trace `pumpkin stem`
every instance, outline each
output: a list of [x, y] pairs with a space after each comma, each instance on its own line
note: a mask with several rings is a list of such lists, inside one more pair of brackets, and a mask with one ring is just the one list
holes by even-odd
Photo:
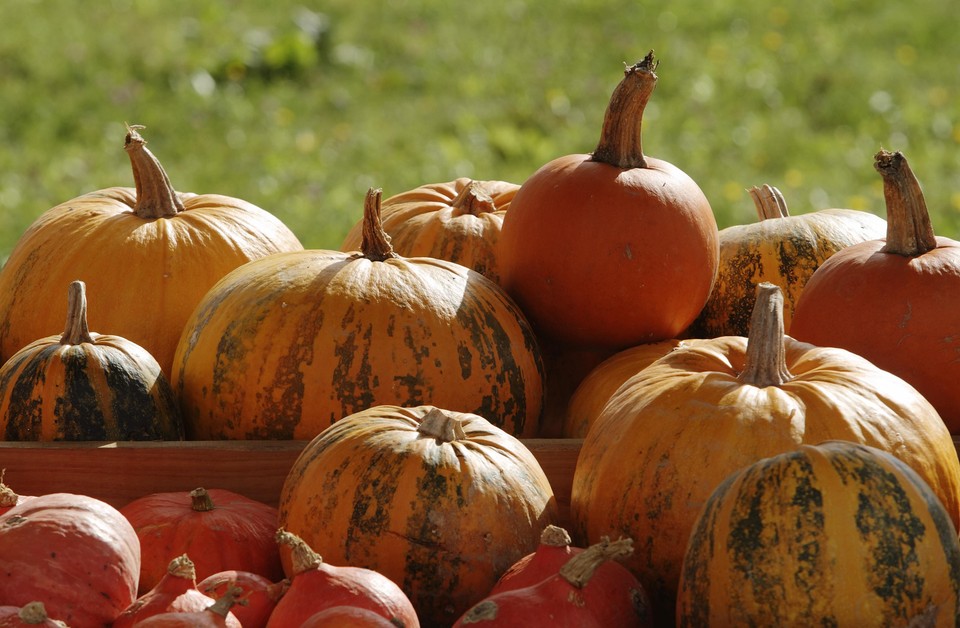
[[210, 606], [204, 609], [221, 617], [227, 618], [232, 608], [238, 601], [239, 596], [243, 594], [243, 588], [236, 586], [232, 587], [228, 587], [224, 594], [219, 598]]
[[785, 198], [778, 188], [765, 184], [761, 187], [753, 187], [748, 190], [755, 205], [758, 217], [761, 221], [767, 219], [789, 217], [789, 213]]
[[[25, 624], [32, 625], [38, 625], [47, 622], [49, 618], [46, 611], [43, 603], [39, 601], [34, 601], [26, 604], [19, 610], [18, 615], [19, 619]], [[63, 622], [57, 621], [58, 625], [67, 626]]]
[[590, 546], [570, 559], [561, 568], [558, 574], [574, 587], [582, 588], [588, 583], [597, 568], [605, 562], [614, 559], [629, 556], [633, 551], [633, 541], [629, 538], [622, 538], [616, 541], [610, 541], [608, 537], [603, 537], [600, 542]]
[[572, 540], [567, 530], [561, 527], [549, 523], [542, 532], [540, 538], [540, 544], [552, 547], [567, 547], [572, 544]]
[[490, 195], [484, 188], [483, 182], [471, 180], [467, 185], [463, 187], [451, 203], [451, 207], [455, 210], [455, 215], [469, 214], [475, 216], [484, 213], [490, 213], [496, 211], [496, 207], [493, 199]]
[[182, 554], [172, 560], [168, 566], [168, 574], [175, 577], [195, 581], [196, 577], [195, 564], [189, 558], [187, 554]]
[[781, 289], [776, 285], [769, 282], [761, 282], [757, 287], [757, 296], [751, 319], [746, 354], [746, 364], [738, 378], [742, 383], [762, 387], [783, 385], [794, 377], [786, 367], [785, 351], [785, 338], [783, 316], [783, 297]]
[[382, 189], [369, 188], [365, 199], [362, 232], [361, 252], [365, 258], [374, 261], [381, 261], [398, 256], [394, 251], [390, 241], [390, 237], [383, 228], [381, 220], [381, 205]]
[[85, 291], [85, 283], [76, 279], [68, 286], [68, 304], [65, 328], [60, 339], [60, 345], [75, 345], [94, 342], [88, 328], [87, 313], [87, 303]]
[[136, 191], [136, 201], [133, 212], [141, 218], [148, 219], [165, 218], [174, 216], [185, 209], [180, 197], [174, 189], [163, 167], [153, 154], [146, 147], [146, 140], [137, 132], [145, 127], [138, 125], [128, 125], [124, 147], [127, 152], [131, 162]]
[[593, 161], [603, 162], [623, 169], [646, 168], [646, 161], [642, 151], [641, 132], [643, 113], [656, 84], [657, 78], [655, 71], [659, 63], [651, 50], [642, 61], [625, 69], [625, 76], [615, 89], [609, 102], [605, 115], [600, 140], [592, 155]]
[[189, 493], [192, 501], [191, 507], [194, 512], [204, 512], [213, 510], [215, 506], [208, 492], [203, 487], [199, 487]]
[[451, 415], [438, 408], [432, 408], [423, 418], [417, 428], [418, 433], [424, 436], [432, 437], [443, 443], [447, 443], [467, 438], [459, 418]]
[[882, 177], [887, 216], [887, 230], [886, 243], [880, 251], [913, 258], [937, 247], [936, 239], [920, 184], [902, 153], [880, 150], [875, 156], [875, 167]]
[[298, 574], [319, 568], [323, 563], [322, 557], [310, 547], [305, 541], [295, 534], [279, 528], [276, 534], [276, 540], [278, 544], [285, 545], [291, 549], [292, 566], [294, 574]]

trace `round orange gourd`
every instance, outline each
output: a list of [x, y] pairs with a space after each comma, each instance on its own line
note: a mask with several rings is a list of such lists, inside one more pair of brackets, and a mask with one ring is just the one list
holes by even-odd
[[302, 538], [331, 564], [348, 564], [377, 570], [399, 584], [411, 599], [423, 625], [447, 625], [483, 596], [512, 564], [536, 548], [542, 528], [558, 522], [558, 508], [552, 489], [537, 460], [521, 442], [478, 415], [425, 406], [410, 407], [378, 406], [345, 417], [325, 430], [308, 444], [290, 470], [280, 495], [279, 524]]
[[683, 562], [676, 615], [678, 626], [956, 626], [960, 621], [960, 544], [948, 514], [924, 481], [907, 465], [883, 450], [845, 441], [830, 441], [763, 459], [732, 473], [711, 494], [692, 531]]
[[960, 241], [935, 235], [919, 183], [902, 153], [879, 151], [874, 160], [883, 180], [887, 212], [887, 237], [846, 248], [829, 259], [814, 273], [797, 304], [792, 333], [798, 339], [817, 344], [841, 347], [863, 356], [878, 366], [898, 375], [916, 387], [936, 408], [952, 433], [960, 433], [960, 362], [957, 358], [960, 344]]
[[49, 616], [72, 626], [108, 626], [136, 599], [140, 562], [140, 546], [135, 532], [125, 518], [112, 505], [88, 496], [63, 493], [52, 493], [35, 497], [14, 507], [0, 517], [0, 604], [22, 606], [34, 601], [42, 601]]
[[830, 439], [842, 439], [877, 447], [900, 458], [926, 480], [943, 503], [954, 525], [960, 520], [960, 463], [951, 437], [933, 406], [907, 382], [848, 351], [802, 343], [782, 334], [782, 292], [772, 284], [760, 284], [749, 338], [737, 336], [691, 340], [633, 376], [613, 395], [584, 440], [574, 472], [571, 493], [572, 535], [580, 544], [614, 534], [633, 537], [637, 550], [625, 563], [639, 576], [651, 598], [659, 622], [672, 620], [683, 552], [699, 511], [715, 487], [730, 473], [759, 459]]
[[0, 440], [14, 441], [153, 440], [183, 440], [183, 424], [178, 405], [169, 383], [156, 360], [142, 347], [122, 337], [95, 333], [88, 330], [86, 293], [83, 282], [75, 281], [69, 285], [66, 323], [63, 334], [37, 339], [16, 353], [0, 367]]
[[714, 337], [728, 335], [747, 336], [757, 284], [768, 281], [781, 288], [784, 300], [784, 329], [790, 335], [794, 309], [805, 285], [816, 269], [834, 253], [851, 245], [884, 237], [886, 222], [874, 213], [849, 209], [824, 209], [797, 215], [790, 215], [785, 199], [778, 189], [766, 185], [750, 190], [759, 218], [758, 222], [728, 227], [719, 231], [720, 257], [718, 276], [711, 295], [693, 326], [696, 337]]
[[281, 579], [283, 575], [279, 553], [274, 538], [277, 522], [277, 510], [271, 506], [230, 490], [200, 487], [194, 490], [154, 493], [138, 498], [121, 507], [120, 511], [133, 526], [139, 539], [142, 551], [139, 590], [144, 593], [154, 587], [166, 574], [171, 560], [183, 554], [188, 554], [193, 562], [196, 578], [202, 580], [211, 575], [229, 569], [235, 569], [257, 573], [273, 581]]
[[128, 128], [125, 147], [132, 164], [135, 188], [115, 187], [91, 192], [45, 211], [19, 239], [0, 273], [0, 359], [5, 360], [27, 344], [60, 328], [62, 317], [58, 309], [37, 305], [59, 301], [62, 289], [75, 279], [85, 281], [91, 305], [89, 313], [91, 328], [107, 330], [145, 348], [158, 361], [167, 377], [184, 323], [204, 294], [222, 275], [246, 262], [280, 251], [302, 250], [302, 245], [293, 233], [273, 215], [245, 201], [221, 195], [176, 192], [159, 162], [146, 147], [137, 127]]
[[543, 367], [535, 334], [519, 308], [495, 282], [459, 264], [432, 258], [405, 258], [394, 253], [380, 225], [380, 190], [369, 190], [364, 211], [366, 228], [363, 251], [350, 253], [316, 250], [276, 255], [253, 262], [227, 276], [210, 291], [187, 324], [175, 361], [174, 387], [181, 399], [188, 436], [200, 439], [311, 439], [341, 417], [381, 404], [413, 405], [430, 404], [479, 414], [513, 434], [529, 437], [537, 434], [544, 397]]
[[[499, 277], [496, 249], [505, 213], [520, 185], [501, 181], [479, 181], [466, 178], [459, 178], [449, 182], [429, 184], [389, 197], [383, 201], [381, 211], [383, 229], [391, 237], [391, 244], [396, 253], [405, 257], [433, 257], [458, 263], [484, 275], [494, 281], [498, 281]], [[363, 221], [359, 221], [351, 230], [340, 247], [344, 251], [356, 251], [362, 247]]]
[[518, 302], [540, 334], [568, 344], [621, 348], [677, 337], [693, 322], [708, 298], [717, 273], [719, 250], [717, 225], [710, 204], [695, 181], [671, 163], [643, 155], [640, 137], [642, 114], [657, 81], [652, 51], [643, 61], [626, 69], [624, 78], [611, 97], [598, 146], [593, 153], [562, 156], [542, 166], [522, 184], [505, 215], [500, 237], [499, 261], [502, 284]]

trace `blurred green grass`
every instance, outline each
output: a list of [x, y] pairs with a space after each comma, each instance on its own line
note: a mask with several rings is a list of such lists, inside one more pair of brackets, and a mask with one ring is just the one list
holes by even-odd
[[708, 4], [555, 0], [350, 2], [130, 0], [92, 2], [4, 0], [0, 32], [0, 258], [5, 258], [23, 231], [43, 210], [97, 188], [133, 185], [123, 145], [125, 123], [138, 124], [179, 191], [223, 193], [253, 202], [280, 217], [309, 248], [335, 248], [361, 213], [365, 190], [376, 185], [388, 196], [424, 184], [464, 177], [521, 182], [548, 159], [594, 149], [606, 103], [624, 68], [654, 48], [660, 61], [658, 86], [644, 120], [644, 152], [672, 162], [700, 182], [722, 226], [756, 220], [746, 188], [767, 183], [781, 188], [794, 215], [833, 206], [884, 212], [880, 180], [871, 163], [877, 149], [903, 150], [922, 183], [938, 235], [960, 237], [960, 40], [955, 35], [955, 8], [938, 0], [892, 3], [792, 1], [716, 0]]

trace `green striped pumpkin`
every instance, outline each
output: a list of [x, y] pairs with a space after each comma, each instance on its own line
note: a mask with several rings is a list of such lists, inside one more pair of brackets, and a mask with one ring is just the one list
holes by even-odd
[[929, 486], [908, 466], [886, 451], [846, 441], [830, 441], [760, 460], [730, 475], [712, 494], [700, 514], [688, 544], [681, 573], [676, 619], [679, 626], [894, 626], [960, 626], [960, 545], [950, 518]]
[[90, 333], [87, 326], [85, 285], [80, 280], [69, 285], [67, 322], [63, 334], [39, 339], [18, 351], [0, 369], [0, 439], [9, 441], [178, 440], [183, 438], [183, 424], [173, 392], [158, 363], [147, 350], [123, 337]]
[[427, 404], [478, 414], [514, 435], [528, 437], [537, 434], [543, 402], [543, 365], [535, 335], [520, 310], [495, 282], [457, 263], [425, 257], [407, 259], [394, 253], [380, 223], [380, 190], [370, 190], [365, 209], [366, 228], [362, 253], [318, 250], [278, 254], [251, 262], [227, 275], [210, 290], [187, 323], [175, 354], [173, 377], [190, 437], [202, 439], [310, 439], [342, 417], [381, 404], [412, 406]]

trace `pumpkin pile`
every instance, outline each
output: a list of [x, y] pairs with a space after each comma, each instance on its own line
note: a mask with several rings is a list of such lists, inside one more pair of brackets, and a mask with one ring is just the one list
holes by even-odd
[[[96, 190], [49, 209], [25, 232], [0, 272], [0, 441], [303, 441], [272, 504], [213, 486], [143, 495], [118, 507], [68, 491], [20, 497], [0, 479], [0, 625], [305, 627], [330, 625], [366, 627], [772, 625], [957, 625], [960, 621], [960, 465], [954, 440], [960, 432], [960, 307], [960, 244], [934, 234], [919, 183], [902, 153], [878, 151], [874, 165], [884, 184], [886, 216], [834, 207], [791, 216], [783, 195], [771, 184], [750, 189], [760, 221], [719, 230], [710, 203], [694, 179], [677, 166], [643, 152], [642, 117], [658, 82], [653, 52], [625, 70], [608, 103], [595, 151], [557, 156], [520, 183], [466, 177], [388, 195], [373, 187], [358, 204], [358, 222], [336, 249], [309, 250], [269, 211], [224, 195], [177, 192], [135, 125], [124, 137], [136, 187]], [[580, 445], [562, 494], [529, 445], [558, 436]]]

